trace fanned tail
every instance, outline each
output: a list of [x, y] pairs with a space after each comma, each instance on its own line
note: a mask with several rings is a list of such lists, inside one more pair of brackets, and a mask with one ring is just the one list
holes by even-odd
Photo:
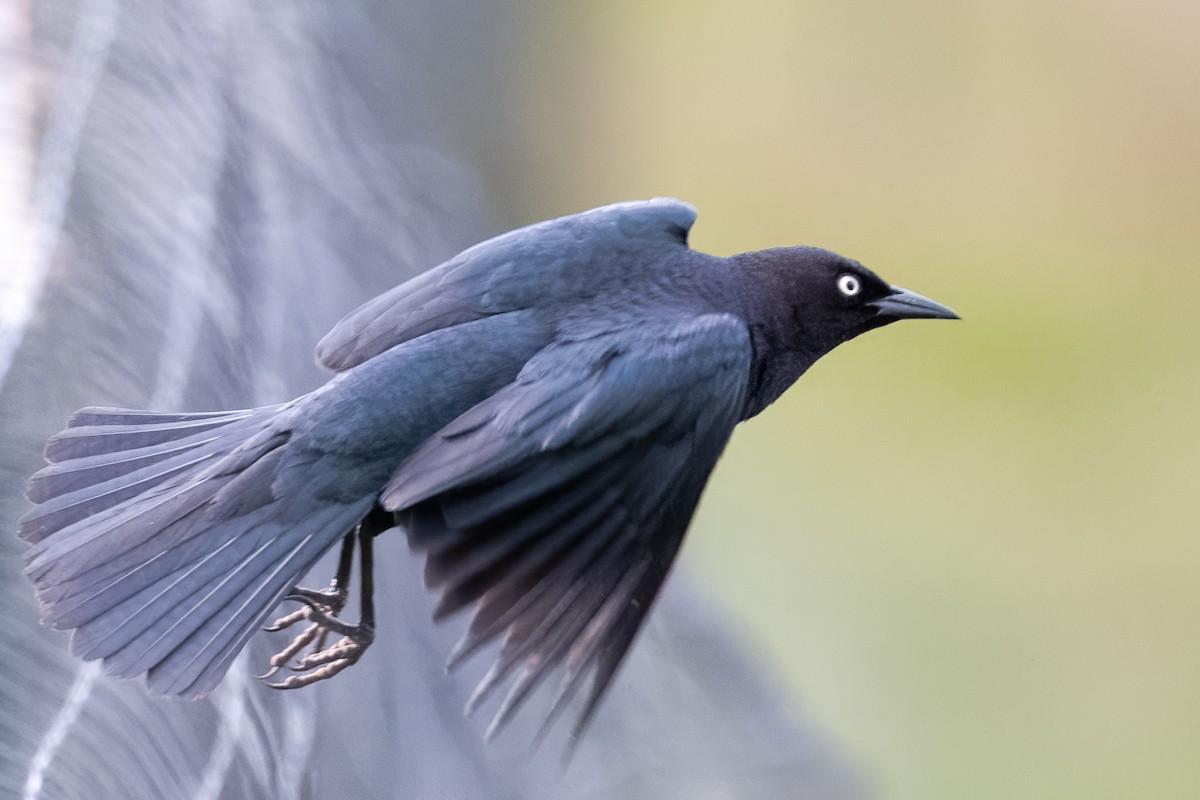
[[293, 498], [277, 497], [274, 485], [291, 433], [276, 422], [279, 406], [233, 412], [176, 414], [105, 408], [82, 408], [46, 446], [48, 465], [31, 478], [27, 496], [38, 505], [21, 520], [20, 535], [32, 543], [25, 568], [35, 584], [45, 621], [60, 629], [73, 629], [72, 650], [85, 659], [104, 659], [107, 671], [125, 678], [148, 672], [150, 688], [163, 693], [196, 697], [214, 688], [240, 649], [291, 586], [368, 511], [373, 500], [296, 508]]

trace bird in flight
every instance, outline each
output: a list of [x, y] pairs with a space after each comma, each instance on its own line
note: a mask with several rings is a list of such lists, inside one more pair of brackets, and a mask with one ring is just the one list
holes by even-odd
[[[589, 722], [669, 573], [709, 475], [737, 423], [758, 414], [825, 353], [863, 332], [907, 318], [958, 318], [949, 308], [885, 282], [856, 262], [816, 247], [777, 248], [718, 258], [688, 248], [695, 209], [675, 199], [616, 204], [524, 227], [479, 244], [350, 312], [317, 346], [318, 361], [336, 373], [325, 385], [287, 404], [228, 412], [177, 413], [94, 407], [81, 409], [45, 447], [46, 465], [28, 483], [33, 507], [19, 523], [44, 622], [72, 633], [72, 651], [125, 678], [145, 673], [152, 692], [193, 698], [213, 690], [252, 634], [275, 616], [282, 600], [299, 604], [266, 627], [298, 631], [263, 676], [285, 690], [325, 680], [357, 662], [374, 638], [373, 537], [398, 528], [424, 560], [426, 585], [440, 593], [435, 619], [471, 608], [467, 632], [449, 656], [452, 667], [497, 639], [499, 654], [467, 704], [472, 709], [501, 686], [509, 687], [488, 729], [493, 733], [549, 675], [561, 675], [549, 723], [590, 679], [575, 735]], [[341, 541], [341, 555], [331, 586], [317, 591], [296, 585], [317, 560]], [[359, 622], [342, 619], [358, 550]]]

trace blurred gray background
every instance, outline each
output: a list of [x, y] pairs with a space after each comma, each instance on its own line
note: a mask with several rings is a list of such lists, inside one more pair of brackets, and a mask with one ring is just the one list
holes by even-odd
[[[805, 721], [685, 569], [677, 574], [604, 708], [568, 768], [561, 765], [562, 733], [531, 754], [537, 704], [498, 743], [482, 744], [482, 720], [463, 720], [461, 708], [486, 658], [449, 677], [441, 665], [462, 624], [434, 628], [418, 565], [397, 536], [379, 544], [379, 635], [366, 660], [334, 681], [297, 692], [274, 693], [250, 677], [282, 642], [259, 636], [212, 698], [190, 703], [150, 698], [138, 682], [116, 682], [68, 655], [66, 636], [41, 628], [14, 531], [25, 478], [39, 465], [41, 446], [75, 408], [87, 404], [201, 410], [278, 403], [317, 386], [325, 378], [312, 363], [311, 346], [343, 313], [503, 226], [524, 221], [497, 166], [514, 150], [530, 9], [504, 3], [159, 3], [146, 0], [10, 3], [0, 10], [0, 227], [5, 259], [0, 268], [0, 517], [0, 621], [0, 796], [27, 798], [595, 798], [862, 797], [864, 784], [826, 735]], [[309, 581], [322, 584], [333, 572], [328, 560]]]

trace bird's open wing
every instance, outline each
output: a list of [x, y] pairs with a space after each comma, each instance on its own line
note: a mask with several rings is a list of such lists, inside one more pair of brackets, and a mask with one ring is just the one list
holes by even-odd
[[550, 345], [532, 358], [516, 381], [456, 420], [420, 448], [395, 474], [382, 496], [384, 507], [401, 512], [412, 546], [426, 555], [426, 583], [442, 592], [437, 618], [475, 604], [468, 632], [450, 657], [452, 665], [503, 633], [500, 655], [468, 704], [470, 709], [520, 668], [488, 731], [494, 733], [548, 674], [563, 665], [562, 685], [547, 726], [590, 673], [592, 687], [575, 731], [582, 731], [618, 668], [672, 564], [703, 487], [741, 412], [748, 380], [750, 345], [744, 323], [730, 316], [714, 314], [622, 329]]
[[317, 344], [317, 362], [336, 371], [346, 370], [401, 343], [424, 334], [499, 313], [536, 306], [552, 310], [557, 303], [579, 294], [597, 294], [605, 283], [619, 285], [626, 280], [622, 272], [638, 273], [647, 259], [659, 258], [663, 248], [686, 247], [686, 236], [696, 216], [694, 208], [677, 200], [662, 198], [652, 200], [621, 203], [531, 225], [482, 242], [429, 271], [369, 301], [345, 317]]

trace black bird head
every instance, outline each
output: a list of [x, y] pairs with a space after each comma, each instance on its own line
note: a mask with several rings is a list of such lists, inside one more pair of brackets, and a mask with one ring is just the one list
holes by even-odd
[[821, 356], [860, 334], [905, 318], [959, 319], [958, 315], [948, 308], [914, 292], [888, 284], [859, 263], [815, 246], [761, 250], [732, 257], [741, 272], [746, 317], [756, 349], [747, 417], [754, 415], [775, 399]]

